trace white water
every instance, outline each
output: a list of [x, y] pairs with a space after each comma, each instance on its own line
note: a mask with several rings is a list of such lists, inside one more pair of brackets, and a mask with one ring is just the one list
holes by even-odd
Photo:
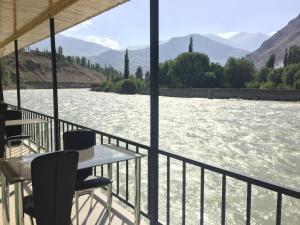
[[[174, 153], [222, 167], [235, 170], [295, 188], [300, 188], [300, 103], [292, 102], [230, 100], [192, 99], [160, 97], [160, 148]], [[121, 95], [109, 93], [99, 93], [81, 89], [61, 89], [59, 93], [59, 116], [63, 119], [90, 127], [141, 143], [149, 145], [149, 104], [149, 96], [133, 95]], [[246, 184], [227, 178], [227, 207], [226, 220], [227, 224], [245, 224]], [[276, 201], [275, 194], [253, 186], [252, 224], [275, 224]], [[220, 224], [221, 194], [221, 177], [212, 173], [207, 173], [205, 180], [205, 224]], [[187, 224], [199, 224], [199, 169], [187, 165]], [[52, 90], [23, 90], [21, 94], [22, 98], [22, 107], [52, 115]], [[181, 187], [182, 165], [174, 160], [171, 164], [171, 224], [181, 224]], [[283, 215], [282, 224], [291, 225], [300, 225], [300, 201], [283, 197]], [[160, 185], [160, 220], [165, 221], [165, 207], [166, 175], [165, 158], [160, 158]], [[16, 103], [16, 91], [5, 91], [5, 100], [9, 103]]]

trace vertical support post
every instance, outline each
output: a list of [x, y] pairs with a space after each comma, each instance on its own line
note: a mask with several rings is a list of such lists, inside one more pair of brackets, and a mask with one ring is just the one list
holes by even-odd
[[19, 63], [19, 59], [18, 44], [18, 40], [14, 40], [15, 54], [15, 58], [16, 80], [17, 96], [17, 103], [19, 108], [21, 107], [21, 103], [20, 90], [20, 78]]
[[148, 159], [148, 208], [150, 219], [150, 225], [157, 225], [158, 223], [158, 162], [159, 135], [159, 0], [150, 0], [150, 126], [150, 149]]
[[3, 82], [1, 81], [3, 81], [4, 73], [5, 72], [4, 69], [4, 65], [3, 58], [1, 56], [1, 52], [0, 54], [0, 102], [4, 102], [3, 86]]
[[56, 59], [56, 55], [55, 36], [55, 27], [54, 18], [50, 18], [50, 34], [51, 46], [52, 66], [52, 72], [53, 92], [53, 102], [54, 122], [54, 135], [55, 151], [59, 150], [59, 145], [60, 147], [59, 140], [59, 135], [60, 137], [59, 130], [58, 111], [58, 102], [57, 83], [57, 76]]

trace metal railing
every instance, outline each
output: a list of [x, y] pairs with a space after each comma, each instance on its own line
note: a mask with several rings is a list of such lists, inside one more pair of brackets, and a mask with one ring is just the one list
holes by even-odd
[[[271, 182], [260, 179], [238, 172], [221, 168], [174, 154], [167, 151], [159, 150], [159, 156], [166, 158], [166, 168], [160, 168], [160, 171], [166, 171], [166, 202], [165, 206], [166, 212], [166, 217], [163, 223], [169, 225], [171, 216], [170, 209], [171, 211], [171, 180], [172, 168], [171, 163], [174, 159], [182, 165], [181, 190], [181, 219], [180, 224], [186, 225], [186, 214], [187, 210], [186, 206], [187, 200], [186, 192], [187, 174], [187, 166], [193, 166], [198, 169], [200, 189], [200, 195], [199, 225], [205, 225], [204, 217], [205, 203], [205, 173], [212, 172], [221, 176], [221, 225], [225, 225], [226, 221], [226, 204], [227, 178], [232, 178], [238, 181], [246, 184], [246, 213], [245, 225], [251, 225], [252, 200], [253, 194], [252, 190], [254, 186], [263, 188], [263, 189], [274, 192], [277, 196], [275, 217], [276, 225], [280, 225], [282, 220], [282, 202], [283, 196], [292, 197], [300, 201], [300, 190], [290, 188]], [[136, 152], [147, 153], [150, 147], [142, 144], [119, 137], [93, 129], [74, 123], [59, 119], [60, 141], [62, 147], [62, 136], [63, 132], [76, 129], [88, 129], [94, 131], [97, 135], [97, 141], [103, 144], [108, 143], [117, 145]], [[115, 178], [113, 194], [116, 198], [131, 208], [134, 209], [133, 201], [130, 200], [130, 183], [129, 179], [130, 175], [130, 163], [127, 161], [123, 163], [116, 163], [114, 170], [114, 178]], [[21, 108], [24, 118], [40, 118], [49, 121], [50, 127], [49, 138], [50, 148], [53, 149], [54, 145], [54, 140], [53, 117], [26, 109]], [[147, 194], [148, 182], [142, 183], [142, 194], [144, 190], [145, 207], [141, 209], [141, 213], [145, 218], [149, 219], [148, 212], [152, 205], [148, 205], [148, 196]], [[148, 178], [147, 174], [152, 171], [147, 171], [147, 157], [143, 164], [142, 173], [143, 179]], [[30, 125], [24, 128], [26, 133], [31, 134], [34, 142], [35, 140], [34, 129]], [[95, 170], [95, 174], [100, 172], [101, 176], [105, 175], [104, 165]], [[121, 175], [126, 177], [123, 182], [121, 179]], [[16, 106], [8, 105], [13, 108], [17, 108]], [[41, 142], [42, 146], [45, 142], [44, 140]], [[126, 191], [122, 192], [121, 189]]]

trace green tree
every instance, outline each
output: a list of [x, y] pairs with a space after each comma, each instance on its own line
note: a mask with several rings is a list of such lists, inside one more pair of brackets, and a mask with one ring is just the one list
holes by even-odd
[[171, 73], [173, 61], [172, 60], [168, 60], [159, 65], [159, 84], [165, 87], [176, 87], [176, 84], [173, 82], [172, 81]]
[[138, 67], [135, 74], [136, 79], [140, 79], [141, 81], [143, 78], [143, 71], [141, 66], [138, 66]]
[[215, 87], [224, 87], [224, 78], [225, 80], [224, 70], [223, 66], [219, 65], [221, 64], [215, 63], [212, 62], [210, 65], [210, 71], [214, 73], [216, 77]]
[[273, 83], [274, 85], [272, 86], [277, 87], [281, 82], [282, 84], [282, 71], [278, 69], [279, 70], [270, 70], [267, 78], [268, 81]]
[[202, 78], [204, 74], [204, 73], [209, 71], [209, 62], [210, 64], [209, 57], [205, 54], [204, 54], [196, 52], [191, 52], [193, 53], [183, 53], [176, 57], [176, 58], [173, 63], [170, 73], [171, 78], [175, 80], [172, 81], [175, 82], [178, 86], [188, 88], [192, 87], [192, 83], [194, 87], [201, 87], [203, 86], [202, 82]]
[[81, 59], [80, 65], [83, 67], [86, 67], [87, 63], [86, 57], [83, 56]]
[[126, 49], [124, 63], [124, 79], [128, 79], [129, 77], [129, 60], [128, 49]]
[[295, 73], [294, 78], [294, 88], [296, 89], [300, 89], [300, 70], [299, 70]]
[[274, 68], [275, 64], [276, 56], [275, 54], [271, 54], [266, 64], [266, 67], [269, 68]]
[[133, 80], [127, 80], [129, 79], [125, 80], [124, 80], [121, 86], [121, 92], [124, 93], [128, 94], [132, 94], [136, 93], [137, 89], [136, 84]]
[[63, 60], [63, 49], [60, 45], [58, 48], [57, 55], [58, 62], [64, 61]]
[[216, 76], [214, 72], [206, 72], [205, 74], [204, 72], [203, 81], [203, 87], [211, 88], [216, 87], [217, 83], [217, 81]]
[[190, 53], [193, 52], [193, 36], [191, 36], [190, 39], [189, 47], [189, 51]]
[[289, 50], [285, 49], [285, 53], [283, 63], [283, 64], [285, 68], [288, 64], [288, 51]]
[[295, 79], [295, 75], [300, 69], [300, 64], [292, 64], [284, 68], [284, 70], [282, 74], [282, 78], [284, 85], [289, 88], [293, 87]]
[[266, 82], [268, 78], [268, 74], [269, 74], [271, 70], [270, 68], [265, 67], [263, 68], [259, 71], [257, 73], [255, 79], [261, 83]]
[[255, 71], [253, 63], [252, 63], [244, 58], [238, 59], [231, 57], [227, 60], [225, 67], [225, 76], [228, 83], [230, 87], [235, 88], [242, 88], [246, 86], [246, 83], [252, 80], [254, 75], [254, 71]]
[[294, 45], [290, 47], [288, 54], [288, 60], [287, 64], [289, 65], [290, 64], [295, 64], [300, 63], [300, 47], [296, 45]]
[[145, 80], [148, 84], [150, 80], [150, 73], [148, 70], [145, 74]]

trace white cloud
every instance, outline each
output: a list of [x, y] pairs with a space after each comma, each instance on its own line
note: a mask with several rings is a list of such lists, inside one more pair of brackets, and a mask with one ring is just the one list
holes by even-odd
[[90, 36], [87, 36], [83, 39], [90, 42], [94, 42], [95, 43], [100, 44], [107, 47], [118, 50], [120, 49], [120, 45], [119, 45], [118, 41], [105, 37], [101, 37], [93, 35], [88, 35]]
[[277, 34], [277, 31], [272, 31], [274, 32], [269, 33], [269, 36], [273, 36], [276, 32]]
[[237, 34], [238, 34], [238, 32], [230, 31], [228, 32], [218, 33], [217, 35], [220, 37], [227, 39], [231, 38], [232, 37]]
[[78, 31], [83, 28], [86, 28], [94, 24], [89, 20], [87, 20], [75, 26], [68, 29], [69, 30], [63, 31], [66, 33], [70, 32], [74, 32]]

